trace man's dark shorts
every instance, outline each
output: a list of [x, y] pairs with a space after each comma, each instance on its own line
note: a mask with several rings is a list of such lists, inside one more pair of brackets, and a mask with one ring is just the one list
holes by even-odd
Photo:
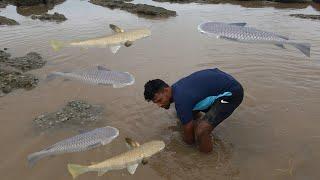
[[[230, 116], [233, 112], [241, 103], [243, 99], [244, 94], [242, 86], [239, 84], [232, 86], [229, 90], [232, 94], [232, 96], [225, 96], [218, 99], [214, 102], [214, 104], [207, 109], [202, 111], [206, 113], [203, 119], [207, 121], [214, 127], [218, 126], [221, 122]], [[228, 102], [229, 103], [222, 103], [221, 100]]]

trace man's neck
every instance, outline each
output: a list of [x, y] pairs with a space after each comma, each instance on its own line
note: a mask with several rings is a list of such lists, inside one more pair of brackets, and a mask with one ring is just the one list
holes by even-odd
[[170, 99], [170, 103], [173, 103], [174, 102], [173, 93], [173, 88], [171, 86], [169, 89], [169, 93], [171, 98]]

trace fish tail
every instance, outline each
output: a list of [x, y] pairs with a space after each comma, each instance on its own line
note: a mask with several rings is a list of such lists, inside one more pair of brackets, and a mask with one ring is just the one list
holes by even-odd
[[289, 43], [298, 49], [304, 54], [309, 57], [310, 57], [310, 51], [311, 45], [308, 43]]
[[48, 74], [45, 80], [45, 82], [48, 82], [52, 80], [61, 75], [63, 75], [63, 73], [59, 72], [53, 72], [49, 74]]
[[50, 43], [51, 47], [55, 50], [53, 51], [58, 51], [65, 46], [63, 42], [55, 40], [51, 40]]
[[87, 166], [83, 166], [75, 164], [68, 164], [68, 169], [74, 180], [77, 176], [78, 176], [86, 172], [88, 172], [88, 168]]
[[29, 155], [28, 156], [27, 158], [29, 166], [31, 167], [35, 165], [36, 162], [46, 156], [47, 156], [47, 153], [41, 152], [36, 152], [34, 153], [33, 153]]

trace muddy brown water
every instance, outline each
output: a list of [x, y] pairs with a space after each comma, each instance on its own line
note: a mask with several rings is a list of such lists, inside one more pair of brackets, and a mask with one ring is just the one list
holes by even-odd
[[[1, 15], [17, 20], [22, 25], [0, 28], [0, 48], [6, 48], [14, 56], [22, 56], [31, 51], [39, 52], [48, 62], [44, 68], [30, 72], [44, 79], [50, 71], [80, 69], [99, 64], [111, 69], [130, 72], [136, 77], [136, 84], [119, 89], [109, 87], [85, 85], [79, 82], [58, 79], [48, 82], [41, 81], [38, 87], [30, 91], [19, 90], [0, 98], [0, 160], [0, 169], [1, 179], [16, 180], [33, 180], [37, 179], [56, 180], [73, 179], [66, 169], [67, 163], [88, 164], [102, 160], [127, 150], [124, 144], [124, 137], [131, 137], [142, 143], [156, 138], [166, 141], [166, 149], [149, 160], [149, 164], [139, 167], [135, 175], [129, 175], [126, 170], [108, 172], [100, 178], [95, 172], [82, 175], [77, 179], [239, 179], [320, 179], [318, 168], [320, 157], [320, 121], [319, 117], [320, 99], [320, 22], [290, 17], [292, 13], [320, 14], [310, 6], [297, 9], [293, 7], [279, 9], [272, 7], [256, 7], [251, 5], [247, 8], [240, 5], [222, 4], [211, 5], [144, 2], [177, 11], [178, 16], [166, 19], [147, 19], [119, 10], [113, 10], [77, 0], [69, 0], [64, 3], [56, 6], [49, 13], [57, 12], [65, 15], [69, 19], [63, 23], [41, 22], [16, 13], [16, 7], [8, 5], [6, 9], [1, 9]], [[143, 85], [148, 79], [161, 78], [171, 83], [194, 71], [213, 67], [217, 67], [233, 75], [243, 84], [245, 91], [244, 101], [236, 111], [214, 131], [214, 151], [208, 155], [199, 154], [195, 147], [186, 146], [182, 141], [176, 124], [177, 120], [173, 104], [169, 111], [162, 110], [150, 103], [145, 102], [143, 96]], [[119, 128], [121, 135], [110, 144], [87, 152], [68, 154], [42, 159], [32, 168], [28, 168], [26, 159], [27, 155], [67, 137], [77, 134], [75, 130], [64, 130], [47, 133], [35, 133], [31, 123], [34, 118], [43, 113], [56, 111], [73, 99], [84, 100], [92, 104], [99, 104], [105, 108], [103, 121], [98, 126], [108, 125]], [[246, 22], [250, 26], [288, 36], [294, 40], [312, 43], [311, 58], [307, 58], [295, 48], [287, 45], [285, 50], [271, 45], [257, 45], [236, 43], [207, 37], [197, 32], [197, 25], [206, 20], [229, 22]], [[112, 33], [108, 26], [110, 22], [126, 29], [149, 27], [152, 31], [152, 36], [136, 42], [129, 48], [122, 47], [115, 56], [106, 48], [88, 49], [66, 48], [58, 52], [53, 52], [49, 45], [49, 40], [76, 40], [106, 35]]]

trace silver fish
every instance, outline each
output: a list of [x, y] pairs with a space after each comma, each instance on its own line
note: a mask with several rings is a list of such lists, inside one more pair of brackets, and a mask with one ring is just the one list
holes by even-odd
[[147, 161], [146, 159], [159, 152], [164, 149], [165, 145], [163, 141], [154, 140], [141, 145], [136, 142], [132, 143], [128, 137], [126, 141], [131, 150], [113, 157], [102, 162], [93, 164], [89, 166], [85, 166], [74, 164], [68, 164], [68, 169], [73, 178], [75, 178], [80, 175], [87, 172], [98, 172], [98, 176], [102, 176], [105, 173], [111, 170], [115, 170], [127, 168], [127, 169], [130, 174], [134, 174], [139, 163], [146, 163]]
[[273, 44], [279, 47], [284, 48], [284, 44], [288, 44], [293, 46], [300, 50], [304, 54], [310, 58], [310, 49], [311, 45], [308, 43], [299, 43], [289, 40], [289, 38], [272, 32], [268, 32], [249, 27], [245, 27], [246, 23], [232, 23], [210, 22], [206, 22], [198, 25], [198, 30], [202, 33], [215, 36], [219, 39], [224, 39], [238, 42], [253, 43], [258, 43]]
[[108, 25], [115, 33], [115, 34], [102, 37], [95, 38], [81, 41], [67, 42], [63, 42], [54, 40], [50, 41], [50, 43], [52, 47], [55, 51], [57, 51], [66, 46], [77, 47], [87, 48], [90, 47], [100, 47], [104, 48], [108, 46], [112, 52], [113, 53], [115, 53], [120, 49], [121, 45], [125, 45], [127, 47], [131, 46], [133, 43], [135, 41], [142, 38], [147, 37], [151, 35], [151, 31], [150, 30], [146, 28], [142, 28], [129, 31], [125, 31], [122, 29], [112, 24]]
[[102, 66], [98, 66], [94, 68], [90, 68], [82, 71], [68, 72], [54, 72], [50, 73], [47, 77], [47, 80], [51, 80], [57, 76], [61, 76], [67, 79], [71, 79], [78, 80], [88, 83], [93, 84], [107, 85], [111, 85], [115, 88], [120, 88], [128, 85], [132, 85], [135, 81], [135, 78], [131, 74], [127, 72], [123, 72], [113, 71], [106, 68]]
[[39, 160], [45, 157], [59, 154], [84, 151], [92, 149], [102, 145], [105, 145], [109, 143], [119, 135], [119, 130], [116, 128], [108, 126], [100, 128], [98, 128], [72, 137], [58, 142], [55, 144], [49, 147], [38, 152], [33, 153], [31, 154], [27, 157], [29, 165], [32, 166]]

